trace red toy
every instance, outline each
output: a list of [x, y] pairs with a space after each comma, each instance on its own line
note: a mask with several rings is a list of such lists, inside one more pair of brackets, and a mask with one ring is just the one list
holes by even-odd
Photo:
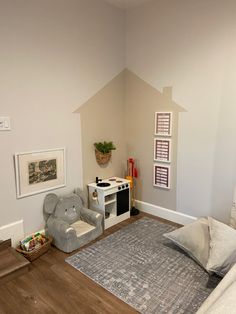
[[139, 214], [139, 210], [135, 208], [135, 179], [139, 178], [138, 177], [138, 171], [135, 165], [135, 161], [133, 158], [129, 158], [127, 161], [127, 174], [126, 179], [130, 181], [131, 193], [131, 211], [131, 215], [135, 215]]

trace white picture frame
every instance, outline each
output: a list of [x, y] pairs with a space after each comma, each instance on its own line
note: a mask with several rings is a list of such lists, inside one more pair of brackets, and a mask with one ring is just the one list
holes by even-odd
[[154, 161], [169, 163], [171, 162], [171, 139], [165, 138], [154, 138]]
[[171, 184], [170, 179], [171, 178], [170, 174], [171, 168], [170, 170], [170, 165], [155, 163], [153, 167], [153, 186], [165, 189], [170, 189]]
[[66, 186], [66, 167], [65, 152], [65, 148], [58, 148], [56, 149], [52, 149], [19, 153], [15, 153], [14, 158], [15, 165], [16, 187], [16, 197], [21, 198], [40, 193], [60, 188]]
[[172, 136], [172, 119], [173, 113], [171, 112], [155, 112], [155, 129], [154, 134], [157, 136]]

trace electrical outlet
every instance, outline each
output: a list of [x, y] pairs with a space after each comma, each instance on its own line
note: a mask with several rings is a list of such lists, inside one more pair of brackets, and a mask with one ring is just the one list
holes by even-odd
[[2, 131], [11, 130], [10, 121], [10, 117], [6, 116], [0, 116], [0, 131]]

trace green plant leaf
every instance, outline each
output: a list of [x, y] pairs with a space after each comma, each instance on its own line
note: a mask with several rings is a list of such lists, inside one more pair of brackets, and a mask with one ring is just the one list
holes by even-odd
[[111, 151], [116, 149], [116, 148], [113, 143], [112, 141], [108, 142], [105, 141], [103, 142], [94, 143], [95, 148], [100, 152], [105, 154], [110, 152]]

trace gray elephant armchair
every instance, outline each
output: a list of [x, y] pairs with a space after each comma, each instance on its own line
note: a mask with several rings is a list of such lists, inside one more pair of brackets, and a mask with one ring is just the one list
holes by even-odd
[[102, 215], [87, 208], [87, 203], [82, 191], [80, 189], [76, 189], [74, 193], [64, 196], [59, 198], [56, 194], [52, 193], [49, 194], [45, 197], [43, 211], [44, 209], [44, 215], [46, 222], [46, 234], [47, 234], [53, 237], [53, 244], [61, 250], [67, 253], [71, 252], [76, 249], [77, 249], [93, 240], [102, 234], [103, 230], [103, 217]]

